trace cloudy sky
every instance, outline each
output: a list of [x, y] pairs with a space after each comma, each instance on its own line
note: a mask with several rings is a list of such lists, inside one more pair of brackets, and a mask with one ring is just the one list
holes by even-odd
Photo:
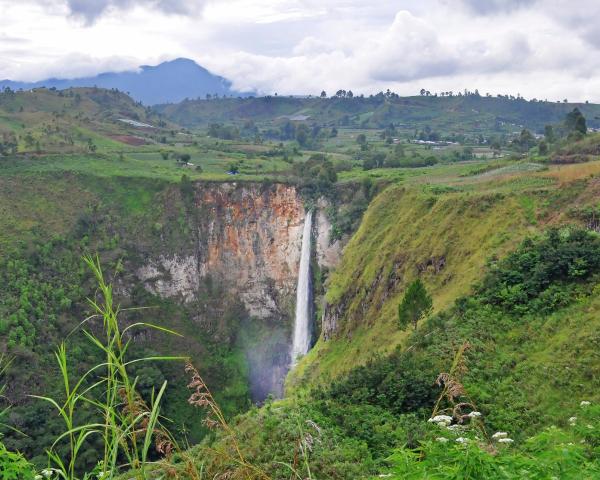
[[237, 89], [285, 94], [318, 93], [323, 89], [331, 92], [341, 88], [367, 94], [388, 88], [403, 94], [413, 94], [422, 88], [434, 91], [478, 89], [483, 93], [509, 93], [551, 100], [600, 101], [600, 0], [589, 0], [323, 0], [18, 0], [0, 0], [0, 79], [37, 80], [51, 76], [70, 77], [93, 74], [109, 70], [120, 71], [179, 57], [191, 58], [212, 71], [229, 78]]

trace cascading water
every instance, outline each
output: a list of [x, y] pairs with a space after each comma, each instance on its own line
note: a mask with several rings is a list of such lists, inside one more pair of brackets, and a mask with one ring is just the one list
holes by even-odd
[[292, 364], [296, 363], [299, 357], [306, 354], [310, 348], [311, 332], [311, 320], [310, 316], [311, 308], [310, 303], [311, 299], [310, 282], [311, 233], [312, 223], [312, 211], [308, 211], [306, 214], [303, 232], [300, 263], [299, 269], [297, 289], [296, 310], [293, 338], [292, 355]]

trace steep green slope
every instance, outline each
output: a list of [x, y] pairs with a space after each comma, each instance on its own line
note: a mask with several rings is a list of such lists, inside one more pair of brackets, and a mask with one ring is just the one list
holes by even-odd
[[420, 274], [434, 297], [434, 309], [439, 311], [447, 307], [459, 296], [468, 292], [472, 283], [479, 278], [486, 259], [493, 253], [500, 254], [519, 241], [527, 231], [529, 223], [517, 196], [485, 192], [471, 193], [459, 192], [440, 194], [395, 185], [383, 193], [370, 206], [358, 231], [346, 248], [341, 263], [331, 277], [328, 285], [326, 314], [323, 320], [323, 333], [315, 348], [292, 374], [290, 386], [303, 384], [304, 374], [310, 379], [309, 383], [334, 377], [380, 352], [389, 352], [405, 339], [406, 332], [399, 330], [397, 324], [397, 308], [406, 285]]
[[[468, 296], [458, 297], [456, 303], [424, 321], [416, 332], [406, 332], [406, 342], [390, 355], [379, 356], [320, 387], [252, 411], [238, 418], [232, 430], [218, 431], [216, 442], [206, 442], [187, 454], [210, 475], [226, 474], [234, 478], [285, 478], [286, 473], [317, 478], [372, 478], [376, 474], [405, 478], [525, 479], [548, 478], [595, 478], [600, 471], [598, 455], [600, 424], [599, 395], [600, 359], [598, 348], [600, 325], [600, 237], [597, 233], [570, 226], [529, 237], [503, 258], [483, 269], [483, 277]], [[435, 422], [426, 420], [436, 414], [448, 415]], [[165, 467], [177, 473], [177, 463]], [[192, 478], [181, 470], [182, 478]]]
[[554, 167], [547, 173], [524, 172], [500, 173], [496, 176], [487, 173], [467, 178], [447, 178], [447, 185], [392, 186], [377, 197], [370, 206], [359, 229], [345, 249], [341, 262], [329, 279], [327, 286], [327, 304], [320, 338], [317, 344], [288, 379], [289, 391], [325, 381], [364, 362], [376, 353], [387, 352], [406, 341], [406, 333], [397, 327], [397, 308], [407, 284], [420, 275], [433, 297], [435, 312], [449, 307], [459, 297], [466, 294], [481, 277], [487, 260], [493, 256], [500, 257], [513, 248], [526, 236], [542, 229], [547, 225], [565, 222], [580, 222], [587, 207], [594, 206], [597, 198], [599, 165], [595, 162], [586, 166]]

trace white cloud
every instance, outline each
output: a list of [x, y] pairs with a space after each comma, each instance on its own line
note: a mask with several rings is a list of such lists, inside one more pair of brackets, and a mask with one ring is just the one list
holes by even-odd
[[340, 88], [369, 93], [390, 88], [404, 94], [415, 93], [423, 86], [431, 91], [473, 89], [494, 92], [520, 93], [530, 97], [600, 100], [600, 35], [596, 26], [600, 21], [600, 4], [595, 0], [581, 0], [567, 3], [560, 0], [491, 0], [487, 3], [473, 0], [382, 0], [378, 2], [363, 0], [105, 0], [23, 0], [16, 4], [11, 0], [0, 0], [0, 78], [33, 80], [49, 76], [86, 75], [114, 69], [122, 70], [181, 56], [192, 58], [216, 73], [230, 78], [238, 89], [281, 93], [318, 93], [322, 89], [333, 91]]
[[76, 17], [82, 18], [88, 25], [94, 23], [97, 19], [108, 11], [112, 10], [121, 11], [137, 6], [158, 10], [166, 14], [179, 14], [184, 15], [199, 12], [202, 8], [204, 3], [197, 0], [66, 0], [67, 7], [71, 14]]

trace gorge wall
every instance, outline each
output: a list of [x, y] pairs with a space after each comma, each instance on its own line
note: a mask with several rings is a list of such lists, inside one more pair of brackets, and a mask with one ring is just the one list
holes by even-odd
[[[205, 308], [207, 285], [218, 285], [228, 298], [238, 298], [254, 322], [253, 333], [240, 332], [242, 338], [252, 337], [244, 346], [249, 365], [251, 390], [254, 398], [259, 400], [269, 393], [281, 395], [284, 378], [290, 363], [291, 332], [305, 212], [302, 200], [293, 186], [277, 184], [215, 183], [196, 183], [165, 196], [163, 225], [179, 225], [185, 221], [187, 235], [175, 235], [166, 226], [162, 229], [159, 244], [147, 247], [142, 253], [144, 258], [136, 274], [147, 290], [162, 297], [176, 299], [186, 304], [199, 328], [214, 329], [214, 317], [219, 315], [218, 311]], [[317, 212], [318, 221], [314, 222], [315, 257], [320, 264], [331, 266], [339, 256], [339, 243], [329, 244], [329, 225], [322, 209]], [[183, 202], [185, 209], [176, 208]]]

